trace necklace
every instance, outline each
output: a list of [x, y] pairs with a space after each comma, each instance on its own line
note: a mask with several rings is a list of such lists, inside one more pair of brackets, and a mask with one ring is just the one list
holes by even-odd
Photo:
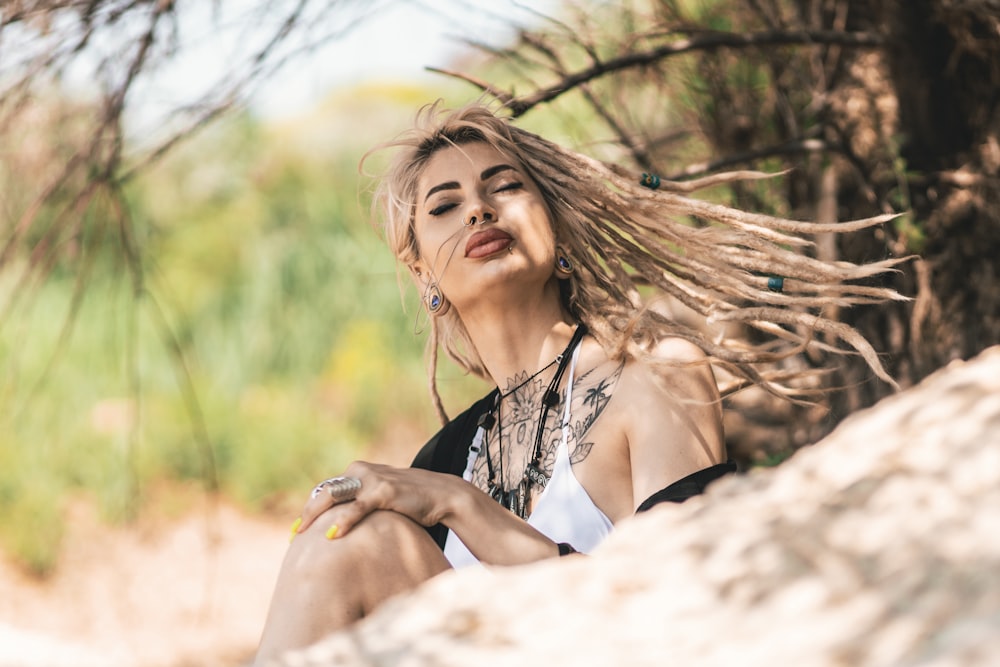
[[553, 360], [530, 376], [525, 379], [512, 388], [505, 392], [501, 392], [499, 396], [501, 401], [509, 396], [510, 396], [534, 380], [540, 375], [557, 363], [560, 362], [563, 355], [557, 355]]
[[480, 419], [479, 426], [488, 430], [497, 424], [497, 439], [499, 463], [499, 470], [495, 470], [489, 448], [485, 447], [487, 456], [488, 488], [489, 495], [502, 505], [523, 519], [527, 519], [533, 485], [544, 489], [549, 479], [548, 475], [541, 469], [542, 448], [548, 412], [559, 404], [558, 388], [573, 352], [586, 333], [586, 326], [580, 323], [565, 350], [554, 361], [558, 366], [554, 375], [542, 397], [542, 401], [531, 461], [526, 467], [517, 485], [509, 489], [504, 488], [502, 425], [499, 421], [502, 399], [511, 393], [503, 394], [498, 392], [493, 408]]

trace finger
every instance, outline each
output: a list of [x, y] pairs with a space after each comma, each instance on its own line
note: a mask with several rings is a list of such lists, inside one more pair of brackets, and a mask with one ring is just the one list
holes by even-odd
[[293, 525], [293, 533], [297, 534], [305, 531], [314, 523], [316, 519], [331, 508], [337, 505], [339, 502], [328, 493], [322, 491], [307, 502], [302, 511], [300, 516]]
[[334, 511], [329, 512], [323, 518], [323, 523], [317, 525], [325, 530], [325, 537], [330, 540], [343, 537], [356, 525], [375, 509], [363, 501], [356, 500], [338, 505]]
[[[312, 525], [318, 516], [338, 503], [330, 494], [320, 491], [306, 503], [300, 516], [292, 525], [292, 539], [297, 534], [302, 533]], [[341, 476], [346, 477], [353, 477], [360, 480], [371, 474], [372, 465], [361, 461], [355, 461], [350, 464]], [[365, 483], [362, 482], [362, 489]]]
[[326, 515], [321, 519], [326, 537], [331, 540], [342, 537], [366, 517], [374, 511], [392, 509], [393, 485], [376, 472], [378, 467], [366, 464], [356, 467], [352, 464], [347, 470], [359, 476], [364, 475], [361, 488], [355, 500], [335, 505], [328, 513], [332, 517], [329, 521]]
[[293, 532], [298, 535], [308, 529], [318, 517], [334, 505], [333, 499], [328, 494], [320, 494], [315, 498], [306, 503], [299, 518], [293, 526]]

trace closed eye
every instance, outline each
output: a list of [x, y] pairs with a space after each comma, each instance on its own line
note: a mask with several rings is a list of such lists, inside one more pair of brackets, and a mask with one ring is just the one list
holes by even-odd
[[504, 184], [496, 189], [495, 192], [500, 192], [519, 189], [523, 187], [523, 183], [516, 181]]
[[435, 207], [429, 211], [429, 215], [434, 216], [438, 216], [442, 215], [455, 207], [457, 204], [453, 202], [449, 202], [441, 204]]

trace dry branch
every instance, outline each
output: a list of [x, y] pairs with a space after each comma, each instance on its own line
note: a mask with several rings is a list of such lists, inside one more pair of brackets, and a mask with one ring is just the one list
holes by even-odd
[[[707, 32], [698, 34], [644, 51], [629, 52], [606, 61], [598, 60], [591, 66], [565, 76], [556, 83], [527, 95], [518, 97], [506, 92], [496, 95], [510, 110], [512, 117], [519, 117], [537, 105], [549, 102], [581, 85], [608, 74], [654, 64], [666, 58], [694, 51], [707, 51], [725, 48], [755, 48], [760, 47], [832, 44], [853, 47], [878, 47], [883, 45], [883, 38], [871, 33], [817, 30], [799, 30], [795, 31], [770, 31], [751, 33]], [[462, 75], [456, 77], [478, 86], [484, 92], [495, 95], [495, 88], [489, 84]], [[434, 70], [448, 75], [457, 76], [452, 72]]]

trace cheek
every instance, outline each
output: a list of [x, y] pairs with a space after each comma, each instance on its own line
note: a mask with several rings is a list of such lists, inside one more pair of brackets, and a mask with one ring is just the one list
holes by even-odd
[[449, 254], [457, 243], [460, 233], [443, 225], [432, 224], [416, 224], [414, 230], [414, 239], [416, 248], [421, 258], [432, 263], [443, 254]]
[[426, 252], [435, 242], [434, 228], [426, 219], [416, 218], [412, 226], [412, 235], [414, 240], [414, 244], [418, 251], [422, 253]]
[[551, 221], [546, 207], [538, 202], [526, 207], [523, 213], [525, 218], [534, 222], [525, 232], [526, 240], [530, 240], [532, 245], [549, 254], [554, 253], [556, 245], [555, 235]]

